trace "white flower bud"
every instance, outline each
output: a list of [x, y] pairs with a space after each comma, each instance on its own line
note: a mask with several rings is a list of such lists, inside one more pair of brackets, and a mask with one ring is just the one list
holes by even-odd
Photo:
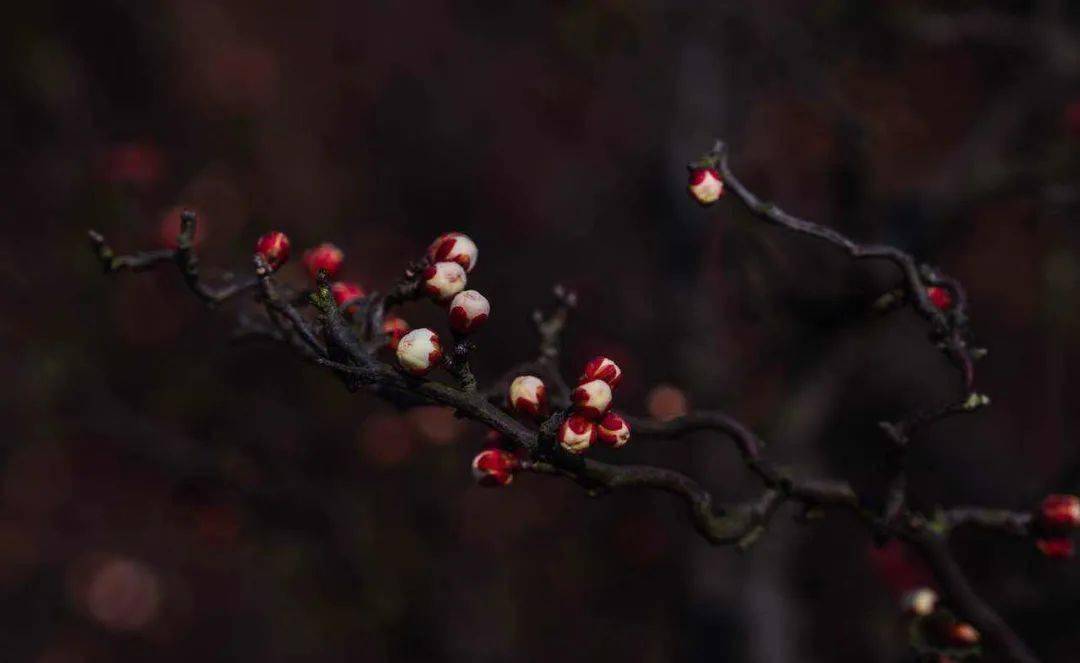
[[615, 448], [621, 447], [628, 443], [630, 436], [630, 430], [628, 425], [623, 418], [614, 413], [607, 413], [597, 426], [597, 433], [599, 441], [608, 446]]
[[509, 387], [508, 399], [512, 408], [521, 413], [536, 417], [544, 413], [547, 408], [546, 388], [541, 379], [531, 375], [523, 375], [514, 379]]
[[433, 330], [426, 328], [420, 328], [405, 334], [398, 343], [396, 353], [399, 364], [407, 371], [415, 375], [424, 375], [437, 366], [442, 357], [442, 351], [440, 339]]
[[488, 299], [475, 290], [466, 290], [457, 294], [451, 302], [449, 313], [449, 324], [454, 331], [463, 334], [471, 333], [481, 326], [489, 317], [491, 308]]
[[691, 171], [688, 186], [689, 193], [699, 204], [707, 206], [717, 201], [723, 193], [723, 182], [718, 172], [712, 168], [698, 168]]
[[478, 248], [471, 238], [459, 232], [451, 232], [439, 236], [431, 245], [428, 250], [428, 258], [433, 262], [440, 262], [445, 261], [458, 263], [467, 272], [471, 272], [476, 264], [478, 256]]
[[427, 267], [423, 274], [423, 284], [426, 292], [438, 301], [446, 301], [463, 290], [466, 284], [466, 275], [464, 269], [456, 262], [438, 262]]
[[622, 378], [622, 372], [618, 365], [612, 360], [603, 356], [596, 356], [586, 364], [584, 372], [579, 381], [584, 382], [597, 379], [607, 382], [612, 389], [617, 387]]
[[602, 380], [591, 380], [580, 385], [573, 391], [571, 398], [577, 410], [584, 415], [592, 419], [598, 419], [607, 411], [612, 399], [612, 394], [610, 386]]
[[595, 440], [597, 435], [596, 424], [580, 414], [573, 414], [564, 421], [559, 429], [557, 437], [559, 444], [567, 451], [574, 454], [582, 454]]

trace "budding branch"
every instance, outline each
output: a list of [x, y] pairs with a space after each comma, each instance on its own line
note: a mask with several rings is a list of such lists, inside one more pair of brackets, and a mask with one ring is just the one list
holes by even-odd
[[[1003, 620], [977, 595], [948, 549], [948, 536], [953, 529], [973, 526], [1022, 537], [1033, 535], [1029, 513], [965, 507], [924, 514], [907, 506], [905, 451], [915, 433], [947, 417], [978, 410], [988, 399], [973, 392], [974, 362], [983, 352], [970, 346], [966, 295], [959, 282], [894, 247], [859, 244], [833, 229], [792, 216], [753, 194], [733, 173], [725, 146], [721, 142], [690, 167], [716, 168], [730, 191], [754, 217], [781, 229], [830, 243], [856, 259], [882, 259], [896, 265], [903, 280], [902, 297], [930, 326], [930, 338], [961, 374], [963, 386], [955, 402], [881, 425], [887, 441], [897, 450], [885, 509], [872, 509], [848, 482], [801, 477], [779, 468], [763, 455], [764, 443], [748, 427], [723, 412], [697, 411], [666, 421], [625, 417], [636, 436], [662, 440], [678, 439], [697, 432], [713, 432], [731, 441], [748, 471], [762, 483], [759, 497], [736, 504], [718, 505], [709, 491], [686, 474], [656, 466], [608, 464], [566, 452], [552, 437], [570, 411], [570, 389], [558, 366], [561, 333], [577, 300], [572, 292], [558, 287], [554, 311], [533, 316], [540, 341], [537, 355], [512, 369], [486, 389], [479, 388], [467, 362], [472, 345], [460, 337], [442, 359], [457, 385], [409, 375], [378, 358], [376, 350], [384, 345], [383, 321], [393, 307], [422, 297], [421, 275], [430, 262], [426, 256], [410, 264], [399, 281], [385, 294], [370, 293], [355, 306], [340, 305], [332, 295], [326, 273], [320, 273], [313, 292], [296, 291], [277, 281], [265, 257], [256, 254], [252, 277], [210, 285], [202, 280], [193, 241], [197, 217], [184, 211], [177, 247], [118, 256], [98, 232], [90, 231], [91, 247], [107, 272], [148, 270], [169, 262], [176, 264], [188, 288], [204, 303], [216, 306], [245, 293], [253, 293], [266, 317], [241, 316], [235, 338], [264, 338], [290, 347], [301, 359], [329, 370], [351, 390], [365, 387], [400, 406], [441, 405], [494, 430], [526, 455], [518, 471], [569, 478], [596, 497], [623, 488], [647, 488], [666, 492], [686, 502], [694, 528], [712, 544], [751, 547], [783, 505], [791, 502], [807, 513], [825, 508], [851, 512], [880, 540], [895, 536], [917, 550], [931, 568], [951, 607], [980, 631], [986, 643], [1009, 661], [1031, 663], [1037, 659]], [[553, 415], [533, 429], [502, 408], [509, 381], [526, 372], [537, 372], [552, 388]], [[955, 303], [949, 311], [938, 310], [926, 294], [929, 286], [946, 287]]]

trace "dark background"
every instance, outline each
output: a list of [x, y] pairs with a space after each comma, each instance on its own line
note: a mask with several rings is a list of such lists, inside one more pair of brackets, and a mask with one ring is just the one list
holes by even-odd
[[[268, 345], [230, 345], [235, 309], [206, 310], [187, 292], [174, 268], [105, 278], [86, 247], [85, 230], [97, 227], [121, 250], [163, 246], [182, 204], [202, 213], [200, 252], [208, 268], [247, 269], [255, 237], [271, 227], [288, 231], [296, 250], [327, 239], [347, 250], [346, 274], [369, 288], [383, 288], [442, 230], [464, 230], [480, 244], [480, 264], [469, 280], [494, 302], [473, 366], [487, 380], [536, 351], [528, 315], [560, 281], [582, 293], [561, 364], [570, 377], [597, 351], [616, 357], [626, 372], [616, 403], [627, 412], [663, 415], [687, 404], [734, 413], [770, 441], [769, 454], [807, 473], [849, 478], [873, 499], [881, 493], [885, 441], [875, 422], [945, 402], [958, 388], [956, 373], [925, 339], [925, 325], [909, 311], [874, 317], [866, 308], [898, 278], [888, 265], [855, 264], [831, 247], [765, 227], [728, 199], [704, 211], [686, 197], [684, 164], [722, 137], [731, 144], [734, 167], [758, 194], [865, 241], [889, 241], [949, 271], [969, 286], [976, 339], [991, 350], [975, 381], [994, 405], [917, 436], [913, 460], [912, 497], [920, 507], [975, 503], [1021, 509], [1080, 482], [1074, 434], [1080, 286], [1077, 223], [1080, 123], [1080, 13], [1063, 2], [555, 2], [42, 2], [6, 5], [2, 20], [0, 255], [4, 437], [0, 470], [0, 660], [45, 663], [128, 661], [908, 661], [897, 594], [927, 577], [901, 547], [874, 548], [863, 526], [845, 513], [800, 526], [786, 509], [750, 553], [708, 547], [690, 528], [682, 505], [662, 494], [618, 493], [593, 501], [567, 481], [526, 475], [502, 492], [474, 487], [467, 468], [484, 432], [437, 409], [401, 413]], [[1080, 644], [1077, 564], [1041, 558], [1030, 542], [969, 534], [954, 546], [980, 592], [1049, 661], [1073, 661]], [[726, 500], [755, 494], [728, 442], [706, 435], [681, 443], [637, 443], [596, 457], [667, 465], [689, 471]], [[446, 324], [431, 305], [406, 308], [412, 323]], [[304, 282], [295, 263], [282, 278]]]

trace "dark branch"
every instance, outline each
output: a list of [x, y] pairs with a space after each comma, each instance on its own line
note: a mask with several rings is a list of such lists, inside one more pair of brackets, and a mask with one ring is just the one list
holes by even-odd
[[250, 278], [237, 281], [232, 280], [217, 286], [211, 286], [203, 282], [199, 276], [199, 261], [193, 246], [196, 224], [196, 214], [192, 211], [186, 210], [181, 213], [181, 224], [176, 249], [163, 249], [141, 252], [129, 255], [116, 255], [101, 234], [92, 230], [88, 233], [93, 250], [101, 262], [106, 273], [128, 270], [139, 272], [151, 269], [163, 263], [172, 261], [177, 265], [184, 277], [185, 282], [195, 295], [208, 304], [220, 304], [236, 295], [251, 289], [259, 283], [256, 279]]
[[[711, 153], [695, 164], [718, 168], [726, 185], [752, 214], [769, 223], [793, 232], [823, 240], [843, 250], [856, 259], [881, 259], [892, 263], [900, 270], [906, 284], [907, 296], [919, 314], [931, 324], [934, 339], [962, 374], [966, 390], [970, 389], [974, 380], [973, 359], [965, 341], [966, 327], [966, 294], [958, 282], [940, 274], [925, 265], [919, 265], [912, 256], [894, 247], [884, 245], [860, 244], [831, 228], [798, 218], [789, 214], [774, 204], [761, 200], [744, 185], [731, 170], [725, 145], [718, 141]], [[954, 308], [945, 315], [933, 305], [927, 294], [927, 286], [941, 283], [948, 287], [955, 297]]]

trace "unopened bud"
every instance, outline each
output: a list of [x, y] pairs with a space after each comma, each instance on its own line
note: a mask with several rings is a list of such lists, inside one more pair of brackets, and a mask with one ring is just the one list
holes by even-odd
[[420, 328], [405, 334], [401, 339], [396, 350], [396, 355], [400, 366], [410, 373], [420, 376], [425, 375], [437, 366], [442, 357], [442, 349], [439, 337], [433, 330], [426, 328]]

